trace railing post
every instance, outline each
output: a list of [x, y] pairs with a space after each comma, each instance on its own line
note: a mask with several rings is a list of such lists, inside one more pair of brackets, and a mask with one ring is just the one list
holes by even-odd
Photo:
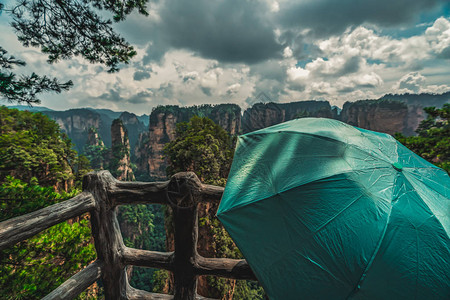
[[174, 300], [193, 300], [196, 298], [197, 276], [194, 267], [197, 254], [198, 224], [198, 214], [197, 209], [198, 203], [195, 191], [201, 183], [193, 173], [178, 173], [171, 178], [168, 189], [168, 200], [173, 211], [175, 248], [174, 257]]
[[88, 191], [92, 194], [97, 202], [97, 209], [91, 213], [91, 225], [98, 259], [104, 262], [102, 270], [102, 280], [106, 299], [118, 300], [127, 299], [127, 279], [124, 265], [121, 258], [121, 252], [124, 246], [119, 226], [116, 215], [117, 208], [113, 200], [109, 197], [109, 193], [114, 187], [116, 179], [107, 171], [101, 171], [99, 172], [92, 172], [86, 175], [83, 179], [83, 190]]

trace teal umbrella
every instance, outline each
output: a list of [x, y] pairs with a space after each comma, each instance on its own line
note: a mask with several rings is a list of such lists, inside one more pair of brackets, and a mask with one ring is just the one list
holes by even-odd
[[414, 154], [389, 135], [356, 128], [336, 120], [304, 117], [240, 136], [229, 177], [217, 215], [247, 260], [271, 300], [310, 299], [450, 299], [450, 179], [447, 173]]

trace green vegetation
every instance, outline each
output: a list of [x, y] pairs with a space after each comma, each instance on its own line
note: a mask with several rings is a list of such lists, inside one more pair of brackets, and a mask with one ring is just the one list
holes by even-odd
[[233, 140], [223, 128], [216, 124], [210, 119], [203, 117], [194, 116], [188, 123], [177, 123], [176, 135], [177, 139], [165, 145], [164, 152], [169, 161], [169, 166], [167, 170], [168, 175], [172, 175], [178, 172], [191, 171], [195, 172], [202, 182], [212, 184], [224, 186], [231, 164], [234, 151], [233, 146]]
[[107, 158], [109, 155], [109, 149], [103, 145], [87, 145], [84, 149], [84, 156], [89, 160], [90, 164], [94, 170], [100, 170], [104, 169], [107, 165]]
[[[71, 149], [71, 141], [59, 132], [58, 125], [42, 114], [0, 107], [0, 221], [28, 213], [73, 197], [79, 192], [74, 181], [79, 180], [89, 169], [89, 164], [84, 157], [77, 157], [77, 153]], [[2, 299], [39, 299], [50, 292], [69, 277], [95, 259], [95, 251], [91, 239], [89, 223], [87, 216], [61, 223], [29, 239], [0, 252], [0, 289], [3, 293]]]
[[343, 109], [345, 109], [345, 107], [350, 107], [355, 108], [359, 107], [380, 106], [394, 110], [398, 110], [407, 109], [407, 104], [399, 100], [397, 100], [382, 98], [384, 99], [376, 100], [360, 100], [353, 102], [345, 102], [344, 105]]
[[419, 136], [414, 136], [406, 137], [398, 133], [395, 136], [399, 141], [411, 150], [425, 159], [450, 173], [450, 125], [449, 121], [450, 117], [450, 104], [446, 103], [441, 109], [437, 109], [434, 107], [428, 107], [424, 109], [428, 115], [427, 119], [423, 120], [416, 131]]
[[[96, 256], [94, 246], [91, 242], [91, 234], [88, 219], [85, 215], [78, 221], [64, 222], [54, 226], [31, 238], [17, 244], [12, 247], [0, 252], [0, 289], [3, 293], [1, 299], [39, 299], [49, 293], [71, 276], [94, 260]], [[29, 184], [8, 175], [0, 186], [0, 196], [2, 200], [0, 208], [0, 221], [31, 212], [52, 204], [68, 199], [76, 195], [80, 190], [74, 190], [70, 193], [56, 193], [53, 187], [43, 187], [39, 185], [36, 178], [32, 178]], [[84, 293], [80, 298], [86, 299], [88, 293]]]
[[[10, 175], [28, 182], [35, 176], [41, 186], [54, 186], [59, 189], [63, 189], [67, 191], [73, 184], [77, 172], [84, 172], [85, 170], [78, 168], [79, 164], [77, 154], [72, 148], [72, 144], [66, 135], [60, 133], [58, 125], [47, 117], [39, 113], [34, 113], [7, 108], [2, 106], [0, 109], [0, 182], [4, 180], [7, 175]], [[89, 168], [84, 163], [83, 168]]]
[[[125, 205], [119, 207], [118, 219], [124, 240], [124, 244], [129, 247], [154, 251], [165, 251], [165, 239], [164, 216], [160, 205], [148, 205], [140, 204], [138, 205]], [[154, 284], [153, 276], [155, 269], [133, 267], [130, 280], [130, 285], [136, 288], [149, 291], [152, 291]]]
[[[221, 127], [206, 117], [193, 116], [188, 123], [177, 123], [176, 139], [165, 146], [164, 152], [169, 161], [169, 166], [167, 170], [168, 175], [172, 175], [178, 172], [187, 171], [193, 171], [203, 183], [224, 186], [230, 169], [234, 151], [235, 140]], [[210, 243], [213, 250], [210, 256], [217, 257], [242, 258], [242, 255], [226, 231], [214, 215], [217, 210], [214, 206], [207, 210], [203, 206], [199, 206], [199, 235]], [[225, 299], [262, 299], [264, 293], [261, 287], [250, 281], [240, 281], [208, 276], [209, 293], [208, 297], [213, 297]], [[163, 291], [158, 289], [167, 285], [168, 273], [163, 271], [155, 274], [154, 280], [155, 284], [154, 291]], [[166, 219], [172, 218], [167, 209]], [[174, 229], [167, 228], [169, 234]]]

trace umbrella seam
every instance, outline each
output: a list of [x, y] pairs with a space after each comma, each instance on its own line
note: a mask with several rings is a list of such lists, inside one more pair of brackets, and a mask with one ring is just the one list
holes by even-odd
[[[350, 142], [348, 141], [343, 141], [330, 137], [328, 137], [317, 134], [302, 132], [292, 131], [282, 130], [284, 131], [272, 132], [260, 132], [262, 133], [254, 132], [244, 135], [242, 135], [246, 137], [250, 136], [263, 135], [268, 135], [276, 133], [282, 133], [297, 134], [311, 136], [326, 140], [331, 140], [329, 141], [337, 142], [351, 146], [365, 152], [368, 150], [364, 149], [355, 144], [348, 143]], [[391, 164], [393, 162], [389, 161], [384, 160], [390, 158], [383, 153], [383, 152], [379, 151], [378, 155], [379, 154], [385, 158], [383, 159], [382, 159]], [[366, 135], [362, 134], [361, 134], [363, 137], [373, 145], [373, 143], [368, 139]], [[367, 153], [370, 155], [378, 159], [381, 159], [380, 157], [377, 157], [368, 152]], [[391, 141], [394, 142], [395, 140]]]
[[[432, 215], [441, 226], [444, 230], [449, 238], [450, 238], [449, 234], [440, 220], [436, 215], [434, 212], [426, 202], [427, 201], [424, 201], [422, 197], [414, 185], [407, 177], [404, 173], [403, 175], [404, 179], [409, 183], [414, 191], [417, 195], [422, 201], [422, 202], [428, 209], [431, 213]], [[441, 193], [432, 188], [428, 185], [425, 183], [424, 183], [426, 186], [430, 188], [437, 193], [445, 198], [446, 198], [446, 196], [441, 194]], [[425, 223], [424, 221], [421, 225], [424, 223]], [[424, 181], [419, 181], [422, 182]]]
[[[330, 175], [318, 178], [314, 180], [305, 182], [299, 185], [297, 185], [288, 189], [280, 191], [280, 192], [272, 194], [263, 198], [259, 198], [255, 200], [248, 202], [242, 203], [238, 205], [234, 206], [227, 210], [220, 212], [221, 215], [222, 214], [235, 210], [254, 203], [260, 201], [273, 197], [279, 194], [284, 193], [304, 185], [315, 182], [321, 180], [333, 177], [334, 176], [351, 173], [357, 171], [363, 171], [375, 169], [387, 169], [391, 167], [388, 166], [384, 167], [379, 167], [369, 168], [362, 170], [349, 170], [345, 172]], [[216, 216], [220, 214], [219, 213], [216, 213]]]
[[[447, 198], [448, 200], [447, 196], [442, 194], [442, 193], [431, 186], [424, 181], [419, 179], [419, 181], [425, 185], [429, 188], [431, 189], [445, 198]], [[427, 179], [431, 181], [437, 185], [444, 188], [444, 189], [448, 189], [447, 187], [443, 185], [436, 181], [435, 181], [428, 177], [426, 177]], [[418, 176], [413, 172], [409, 172], [407, 173], [415, 177]], [[407, 181], [411, 183], [409, 180]], [[415, 190], [414, 186], [413, 187]]]
[[351, 292], [346, 299], [350, 299], [361, 287], [361, 286], [364, 281], [369, 270], [372, 266], [375, 259], [381, 247], [383, 241], [385, 237], [390, 221], [392, 210], [392, 206], [391, 204], [391, 208], [381, 237], [379, 241], [377, 246], [372, 255], [357, 284]]
[[351, 206], [356, 202], [362, 198], [364, 196], [368, 196], [363, 193], [362, 194], [356, 197], [355, 198], [354, 200], [341, 210], [326, 222], [314, 231], [314, 234], [318, 233], [321, 229], [325, 227], [336, 218]]

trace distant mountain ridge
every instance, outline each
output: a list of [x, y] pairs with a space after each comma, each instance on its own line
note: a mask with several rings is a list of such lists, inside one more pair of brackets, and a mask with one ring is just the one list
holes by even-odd
[[114, 119], [121, 119], [129, 133], [130, 143], [132, 154], [140, 133], [144, 132], [147, 128], [149, 123], [149, 115], [145, 115], [138, 116], [132, 113], [126, 112], [119, 112], [106, 109], [84, 108], [76, 108], [63, 111], [58, 111], [50, 109], [46, 107], [21, 105], [8, 106], [9, 108], [34, 112], [39, 112], [48, 116], [59, 124], [61, 130], [67, 134], [74, 144], [74, 148], [82, 154], [88, 138], [89, 127], [94, 127], [97, 131], [105, 145], [111, 147], [111, 126]]
[[400, 132], [406, 135], [413, 135], [418, 125], [427, 116], [422, 107], [434, 106], [440, 108], [446, 103], [450, 103], [450, 91], [442, 94], [408, 94], [396, 95], [388, 94], [376, 100], [362, 100], [345, 103], [342, 109], [332, 105], [327, 101], [317, 101], [311, 100], [286, 103], [257, 103], [242, 112], [241, 108], [235, 104], [205, 105], [182, 107], [174, 105], [159, 106], [154, 108], [150, 116], [145, 115], [140, 116], [127, 112], [118, 112], [107, 109], [96, 109], [92, 108], [70, 109], [66, 111], [55, 111], [42, 107], [16, 106], [10, 107], [23, 110], [38, 111], [47, 115], [59, 124], [62, 131], [67, 133], [75, 145], [75, 149], [82, 153], [88, 137], [89, 128], [94, 127], [107, 147], [111, 147], [111, 125], [114, 119], [119, 118], [128, 132], [130, 146], [132, 155], [131, 160], [137, 165], [139, 174], [146, 174], [146, 178], [161, 179], [165, 177], [165, 163], [162, 157], [162, 150], [165, 144], [174, 139], [176, 123], [188, 121], [193, 115], [207, 116], [212, 119], [233, 135], [249, 132], [301, 117], [323, 117], [337, 119], [355, 126], [371, 130], [392, 134]]

